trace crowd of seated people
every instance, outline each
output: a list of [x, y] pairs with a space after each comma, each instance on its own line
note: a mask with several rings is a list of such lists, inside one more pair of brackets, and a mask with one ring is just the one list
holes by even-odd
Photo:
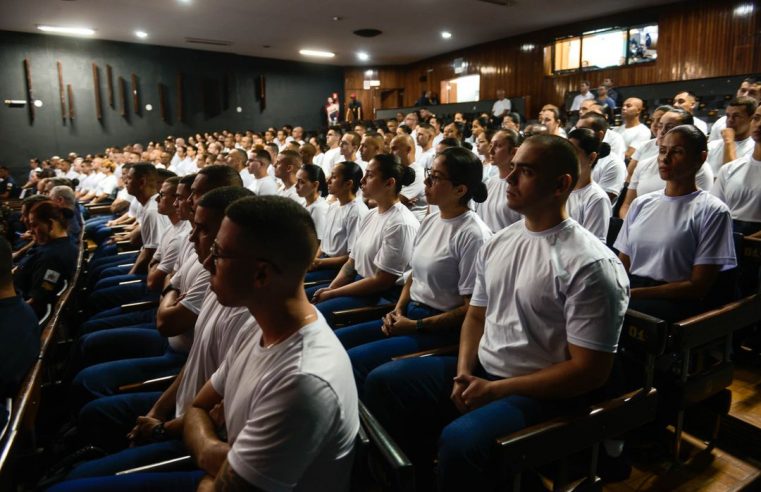
[[[654, 108], [649, 128], [642, 99], [579, 98], [579, 119], [567, 127], [561, 109], [548, 103], [529, 122], [514, 113], [437, 115], [420, 109], [390, 120], [335, 125], [316, 135], [288, 125], [258, 133], [221, 131], [106, 149], [102, 154], [31, 161], [28, 181], [19, 187], [0, 166], [0, 193], [23, 198], [12, 237], [0, 244], [0, 313], [29, 321], [19, 349], [2, 361], [8, 365], [2, 387], [7, 395], [30, 365], [23, 355], [39, 349], [36, 319], [74, 272], [81, 232], [90, 245], [79, 299], [83, 308], [67, 366], [66, 437], [59, 459], [90, 449], [68, 464], [50, 490], [345, 490], [350, 480], [361, 399], [413, 461], [420, 490], [493, 490], [499, 477], [490, 453], [495, 439], [588, 403], [589, 394], [607, 385], [628, 307], [673, 322], [735, 299], [731, 273], [737, 267], [733, 231], [758, 236], [761, 230], [761, 84], [747, 79], [730, 102], [718, 136], [711, 141], [693, 118], [694, 96], [680, 92], [672, 105]], [[116, 472], [189, 454], [194, 470], [120, 475]], [[373, 306], [387, 309], [369, 321], [340, 324], [337, 312]], [[123, 386], [163, 377], [173, 378], [167, 389], [124, 392]], [[394, 360], [399, 355], [452, 346], [457, 354]], [[623, 459], [623, 442], [606, 442], [604, 453], [612, 460]], [[622, 126], [612, 127], [609, 110], [621, 104]], [[609, 224], [621, 218], [621, 232], [610, 237]]]

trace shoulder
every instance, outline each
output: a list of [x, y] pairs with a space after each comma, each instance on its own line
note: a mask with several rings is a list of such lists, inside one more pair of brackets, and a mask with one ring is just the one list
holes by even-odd
[[709, 192], [700, 189], [697, 199], [700, 201], [702, 209], [711, 214], [730, 214], [729, 208], [723, 201]]

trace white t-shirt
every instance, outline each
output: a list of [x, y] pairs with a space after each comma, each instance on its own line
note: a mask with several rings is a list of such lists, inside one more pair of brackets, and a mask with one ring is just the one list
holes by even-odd
[[426, 151], [421, 151], [420, 154], [417, 154], [416, 161], [419, 164], [425, 169], [429, 169], [431, 168], [436, 155], [435, 149], [434, 145]]
[[189, 221], [189, 226], [186, 232], [178, 235], [178, 239], [179, 247], [177, 260], [173, 268], [174, 272], [178, 272], [184, 262], [188, 260], [195, 261], [196, 258], [194, 246], [190, 240], [190, 236], [192, 232], [192, 225]]
[[[171, 280], [171, 285], [177, 289], [183, 297], [178, 303], [196, 315], [200, 313], [204, 298], [209, 288], [209, 283], [210, 273], [205, 269], [194, 251], [192, 255], [185, 261], [176, 273]], [[192, 327], [179, 335], [169, 337], [169, 345], [173, 350], [186, 353], [190, 350], [194, 336]]]
[[722, 117], [716, 120], [713, 124], [711, 128], [709, 138], [709, 142], [716, 140], [721, 140], [722, 138], [721, 131], [726, 129], [726, 116], [722, 116]]
[[424, 169], [419, 163], [414, 162], [409, 166], [415, 171], [415, 180], [411, 185], [402, 187], [400, 193], [402, 195], [409, 199], [415, 201], [409, 207], [410, 211], [414, 214], [418, 221], [422, 221], [426, 215], [428, 208], [428, 204], [425, 196]]
[[494, 176], [497, 179], [499, 179], [499, 167], [489, 163], [484, 165], [483, 166], [482, 181], [485, 183]]
[[306, 205], [306, 200], [298, 195], [295, 185], [290, 186], [292, 187], [286, 188], [282, 188], [278, 191], [278, 195], [281, 196], [292, 199], [297, 203], [305, 207]]
[[588, 91], [585, 95], [580, 93], [575, 96], [572, 102], [571, 106], [570, 111], [580, 111], [581, 103], [586, 100], [595, 99], [595, 95]]
[[761, 222], [761, 161], [753, 159], [750, 154], [722, 166], [714, 183], [711, 193], [721, 200], [729, 207], [733, 219], [748, 222]]
[[357, 235], [358, 227], [369, 211], [364, 202], [358, 198], [343, 205], [337, 201], [332, 203], [329, 207], [326, 214], [324, 236], [321, 242], [321, 249], [323, 253], [329, 257], [343, 256], [348, 255], [353, 248]]
[[178, 162], [174, 169], [175, 173], [179, 176], [183, 176], [197, 172], [198, 169], [193, 159], [187, 156], [185, 158]]
[[503, 116], [503, 113], [507, 112], [508, 114], [511, 110], [511, 101], [507, 98], [505, 98], [500, 100], [496, 100], [492, 108], [492, 115], [496, 117]]
[[187, 236], [190, 232], [191, 227], [188, 221], [182, 220], [168, 228], [154, 256], [154, 260], [158, 260], [159, 262], [157, 269], [162, 272], [170, 274], [173, 270], [180, 252], [180, 243], [181, 239]]
[[636, 148], [640, 145], [652, 139], [651, 131], [649, 127], [641, 123], [633, 127], [627, 129], [625, 125], [623, 125], [613, 128], [613, 130], [620, 134], [624, 141], [626, 148], [632, 147]]
[[522, 219], [522, 216], [517, 212], [509, 208], [507, 202], [507, 181], [496, 176], [487, 181], [486, 185], [487, 189], [487, 198], [484, 202], [475, 204], [475, 211], [494, 233]]
[[615, 353], [629, 298], [629, 282], [623, 265], [603, 243], [571, 218], [550, 229], [540, 232], [532, 232], [526, 229], [524, 220], [514, 224], [494, 235], [479, 252], [476, 263], [476, 281], [470, 305], [486, 308], [484, 333], [479, 343], [478, 358], [484, 369], [490, 374], [505, 378], [529, 374], [569, 359], [568, 344], [606, 353]]
[[140, 208], [137, 220], [140, 225], [140, 230], [144, 249], [157, 249], [164, 233], [171, 227], [171, 223], [167, 217], [158, 213], [156, 197], [159, 195], [155, 194]]
[[603, 191], [618, 196], [622, 189], [626, 178], [627, 170], [623, 160], [611, 153], [604, 158], [598, 160], [593, 167], [591, 176], [593, 181], [601, 187]]
[[727, 206], [708, 192], [700, 190], [685, 196], [669, 197], [661, 190], [637, 197], [632, 203], [614, 246], [618, 250], [631, 258], [630, 273], [658, 281], [671, 282], [689, 280], [694, 265], [722, 265], [724, 270], [734, 267], [736, 262], [731, 216]]
[[246, 339], [252, 337], [260, 328], [246, 307], [225, 307], [218, 302], [216, 294], [209, 290], [205, 298], [195, 325], [195, 338], [183, 370], [183, 375], [177, 390], [175, 417], [183, 415], [187, 407], [192, 404], [197, 393], [223, 362], [229, 351], [243, 343]]
[[402, 203], [398, 202], [381, 214], [377, 207], [369, 211], [360, 224], [359, 232], [353, 248], [350, 252], [350, 257], [354, 260], [356, 272], [364, 278], [372, 277], [379, 269], [393, 275], [401, 276], [407, 268], [412, 254], [414, 239], [420, 224], [413, 214]]
[[482, 245], [492, 236], [490, 229], [473, 211], [468, 211], [453, 219], [442, 219], [439, 212], [431, 214], [424, 219], [415, 240], [410, 265], [412, 272], [411, 299], [441, 311], [448, 311], [462, 305], [464, 296], [472, 295], [475, 278], [475, 262], [477, 254]]
[[326, 216], [329, 206], [326, 200], [320, 196], [310, 205], [305, 206], [308, 212], [309, 212], [315, 225], [318, 240], [322, 241], [325, 231]]
[[640, 162], [656, 156], [658, 155], [659, 149], [655, 137], [639, 145], [630, 159]]
[[139, 217], [142, 206], [138, 200], [133, 196], [127, 193], [127, 198], [130, 202], [130, 204], [127, 212], [128, 216], [136, 219]]
[[255, 179], [253, 175], [249, 172], [247, 168], [244, 167], [239, 173], [241, 177], [243, 184], [243, 186], [250, 189], [251, 186]]
[[628, 147], [625, 143], [623, 138], [618, 132], [612, 131], [610, 129], [606, 131], [602, 142], [608, 143], [611, 148], [611, 155], [616, 155], [622, 162], [625, 157], [625, 153]]
[[336, 147], [325, 152], [324, 156], [321, 163], [321, 166], [325, 174], [326, 178], [331, 176], [333, 166], [337, 163], [343, 162], [345, 160], [340, 152], [340, 147]]
[[278, 195], [278, 185], [274, 178], [268, 175], [263, 178], [257, 178], [251, 175], [253, 179], [247, 188], [254, 192], [256, 196], [274, 195]]
[[109, 175], [106, 175], [97, 185], [94, 190], [96, 195], [105, 194], [109, 196], [116, 190], [118, 182], [117, 181], [117, 177], [113, 174]]
[[609, 198], [604, 190], [593, 181], [590, 184], [580, 189], [576, 189], [572, 191], [567, 201], [567, 209], [569, 216], [575, 220], [585, 228], [605, 243], [607, 238], [607, 233], [612, 212], [612, 206]]
[[230, 350], [223, 364], [211, 377], [211, 385], [225, 400], [224, 410], [230, 448], [226, 458], [232, 469], [247, 482], [263, 490], [283, 491], [295, 489], [303, 491], [348, 490], [356, 435], [359, 428], [357, 391], [348, 355], [321, 315], [315, 310], [319, 320], [302, 328], [286, 340], [266, 349], [262, 346], [261, 331]]
[[[707, 161], [711, 167], [715, 177], [719, 172], [719, 171], [724, 164], [724, 156], [723, 156], [725, 145], [723, 138], [715, 141], [709, 142], [708, 147], [708, 152]], [[743, 140], [735, 141], [736, 149], [736, 158], [738, 159], [752, 154], [756, 142], [749, 136]]]
[[693, 117], [693, 125], [697, 127], [699, 129], [705, 134], [703, 135], [708, 135], [708, 130], [707, 123], [704, 121], [694, 116]]
[[[658, 156], [646, 160], [638, 162], [631, 179], [628, 190], [635, 190], [639, 196], [655, 191], [665, 189], [666, 183], [660, 176], [658, 168]], [[708, 163], [704, 162], [696, 175], [696, 185], [701, 189], [709, 192], [713, 185], [714, 179], [713, 171]]]

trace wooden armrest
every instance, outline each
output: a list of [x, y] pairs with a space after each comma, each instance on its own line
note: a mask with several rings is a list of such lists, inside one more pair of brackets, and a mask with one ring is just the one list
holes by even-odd
[[535, 425], [496, 440], [499, 455], [500, 465], [509, 468], [514, 474], [529, 468], [537, 467], [551, 463], [593, 446], [605, 439], [616, 438], [655, 419], [657, 406], [657, 391], [652, 388], [648, 390], [640, 389], [591, 407], [581, 414], [558, 417], [543, 423]]
[[84, 207], [88, 212], [91, 215], [109, 214], [111, 211], [110, 205], [94, 204], [85, 204]]
[[316, 280], [318, 281], [314, 281], [304, 282], [304, 286], [306, 290], [306, 288], [314, 287], [318, 285], [327, 285], [332, 281], [330, 280]]
[[134, 284], [137, 284], [145, 281], [141, 279], [134, 279], [136, 280], [123, 281], [118, 283], [119, 286]]
[[188, 455], [164, 461], [143, 466], [117, 472], [115, 475], [125, 475], [137, 473], [162, 472], [182, 470], [193, 466], [194, 464], [192, 457]]
[[448, 346], [440, 347], [423, 351], [402, 355], [392, 358], [393, 361], [400, 360], [433, 356], [442, 355], [457, 355], [459, 347], [459, 345], [450, 345]]
[[717, 309], [700, 314], [673, 324], [672, 330], [677, 348], [688, 349], [700, 346], [712, 341], [729, 336], [733, 331], [753, 324], [761, 320], [761, 295], [755, 294], [737, 301], [727, 304]]
[[120, 241], [115, 243], [119, 252], [128, 253], [138, 252], [140, 248], [128, 240], [124, 241]]
[[116, 254], [116, 256], [125, 255], [129, 255], [139, 250], [126, 250], [124, 251], [118, 251]]
[[632, 309], [628, 309], [626, 313], [623, 327], [620, 338], [620, 344], [626, 348], [639, 350], [651, 355], [656, 356], [661, 355], [665, 350], [668, 337], [668, 325], [665, 321], [647, 314], [636, 311]]
[[370, 444], [376, 449], [383, 459], [384, 463], [388, 465], [399, 477], [414, 481], [413, 467], [412, 463], [400, 447], [395, 443], [391, 437], [360, 400], [359, 405], [359, 413], [361, 425], [364, 429], [370, 441]]
[[334, 323], [338, 325], [346, 325], [358, 323], [366, 321], [375, 320], [381, 318], [386, 314], [395, 308], [395, 304], [382, 304], [380, 305], [363, 307], [336, 311], [332, 313]]
[[125, 313], [139, 311], [153, 308], [158, 307], [159, 303], [158, 301], [145, 301], [141, 302], [126, 304], [120, 306], [122, 312]]
[[177, 375], [169, 375], [171, 376], [166, 376], [135, 383], [123, 385], [118, 388], [118, 392], [152, 391], [159, 391], [168, 388], [177, 377]]

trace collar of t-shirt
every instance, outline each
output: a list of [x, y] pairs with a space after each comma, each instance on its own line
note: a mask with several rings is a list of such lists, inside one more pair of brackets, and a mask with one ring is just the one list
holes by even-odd
[[533, 231], [529, 230], [525, 224], [525, 220], [522, 222], [524, 230], [529, 236], [540, 238], [549, 236], [557, 233], [565, 228], [570, 226], [575, 221], [569, 217], [555, 226], [545, 230], [541, 231]]

